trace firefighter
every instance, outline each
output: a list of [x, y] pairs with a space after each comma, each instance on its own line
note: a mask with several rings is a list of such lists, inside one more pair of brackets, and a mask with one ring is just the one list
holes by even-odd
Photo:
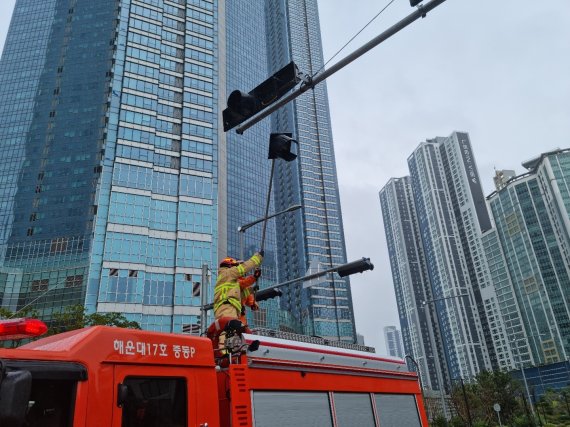
[[246, 306], [249, 307], [253, 311], [257, 311], [259, 307], [255, 299], [255, 293], [252, 289], [252, 287], [257, 281], [261, 275], [261, 270], [258, 266], [254, 271], [253, 275], [241, 278], [238, 281], [240, 286], [241, 292], [241, 302], [242, 306], [241, 311], [240, 320], [245, 327], [247, 333], [251, 333], [247, 326], [246, 313]]
[[[261, 265], [263, 258], [263, 249], [252, 256], [249, 260], [242, 263], [233, 258], [229, 257], [224, 258], [220, 264], [218, 275], [214, 291], [214, 312], [216, 321], [221, 318], [238, 319], [240, 318], [242, 306], [241, 301], [241, 289], [238, 280], [244, 277], [248, 272]], [[222, 333], [219, 340], [219, 347], [223, 348], [226, 336]]]

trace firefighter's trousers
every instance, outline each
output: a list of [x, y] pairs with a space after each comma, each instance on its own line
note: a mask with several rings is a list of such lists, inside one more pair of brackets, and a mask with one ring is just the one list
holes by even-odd
[[[215, 318], [218, 319], [222, 317], [228, 317], [234, 319], [239, 319], [241, 313], [232, 305], [227, 303], [219, 306], [215, 313]], [[219, 336], [219, 343], [218, 348], [223, 349], [225, 344], [226, 334], [227, 333], [223, 332]]]

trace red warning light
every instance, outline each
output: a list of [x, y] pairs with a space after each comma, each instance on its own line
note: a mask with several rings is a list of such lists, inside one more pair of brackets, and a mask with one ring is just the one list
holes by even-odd
[[37, 319], [30, 319], [21, 318], [17, 319], [0, 320], [0, 340], [15, 340], [40, 336], [46, 333], [48, 328], [45, 323]]

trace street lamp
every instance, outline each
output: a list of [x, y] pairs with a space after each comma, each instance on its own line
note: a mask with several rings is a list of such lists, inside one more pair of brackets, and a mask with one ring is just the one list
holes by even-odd
[[239, 234], [240, 250], [240, 259], [244, 259], [244, 239], [245, 231], [255, 225], [262, 222], [272, 218], [288, 212], [292, 212], [302, 208], [302, 205], [296, 204], [297, 205], [292, 205], [285, 209], [279, 212], [255, 220], [246, 224], [239, 226], [237, 230]]

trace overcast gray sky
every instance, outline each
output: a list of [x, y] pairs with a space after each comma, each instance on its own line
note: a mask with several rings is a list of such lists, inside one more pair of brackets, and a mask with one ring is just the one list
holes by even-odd
[[[346, 240], [349, 259], [368, 255], [376, 265], [375, 271], [351, 278], [357, 329], [364, 334], [367, 344], [375, 346], [380, 353], [385, 352], [382, 328], [390, 324], [399, 325], [378, 194], [389, 178], [408, 175], [407, 158], [422, 140], [436, 136], [446, 136], [457, 130], [469, 132], [486, 196], [493, 191], [493, 169], [513, 169], [523, 174], [522, 162], [554, 147], [570, 148], [570, 0], [448, 0], [429, 14], [327, 80]], [[322, 35], [326, 60], [387, 4], [389, 0], [319, 0]], [[355, 49], [412, 11], [407, 0], [396, 0], [349, 48], [347, 53]]]
[[[455, 130], [469, 131], [485, 194], [492, 192], [493, 169], [513, 169], [522, 174], [521, 162], [556, 147], [570, 148], [570, 0], [448, 0], [429, 14], [327, 80], [346, 240], [349, 260], [370, 256], [376, 270], [351, 278], [357, 330], [365, 336], [366, 344], [375, 346], [380, 353], [385, 353], [382, 327], [399, 324], [378, 196], [378, 192], [390, 177], [407, 175], [407, 158], [420, 141], [436, 136], [447, 136]], [[326, 61], [387, 4], [389, 0], [319, 0], [322, 36]], [[332, 64], [411, 12], [408, 0], [395, 0]], [[2, 47], [15, 0], [0, 0], [0, 45]]]

